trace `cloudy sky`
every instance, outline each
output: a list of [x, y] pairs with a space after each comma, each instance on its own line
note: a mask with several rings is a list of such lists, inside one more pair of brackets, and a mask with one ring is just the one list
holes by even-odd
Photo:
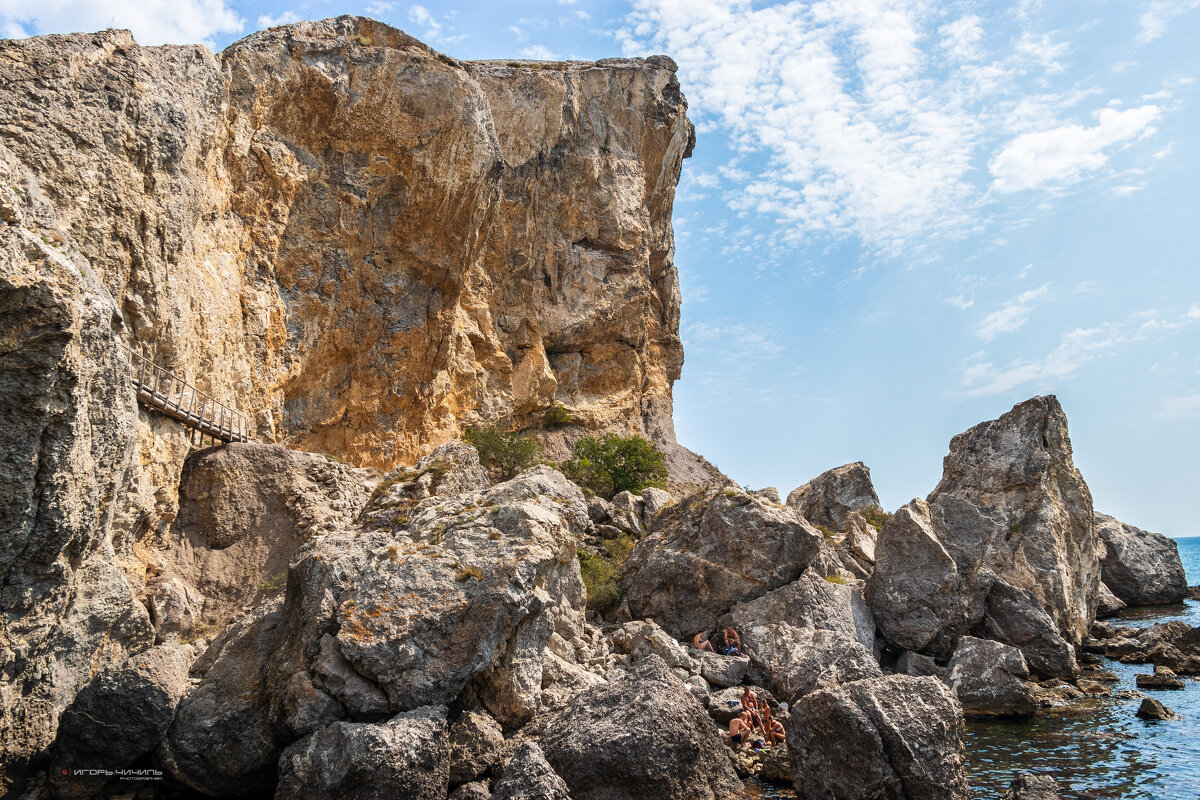
[[858, 0], [776, 3], [735, 0], [544, 0], [540, 2], [342, 3], [317, 0], [0, 0], [0, 32], [7, 36], [128, 26], [142, 44], [200, 41], [218, 49], [258, 28], [300, 19], [361, 12], [395, 25], [455, 57], [594, 58], [666, 52], [676, 59], [700, 140], [681, 182], [675, 213], [687, 361], [676, 391], [678, 436], [741, 483], [789, 490], [832, 465], [865, 460], [889, 511], [934, 488], [950, 436], [1035, 394], [1056, 392], [1068, 413], [1077, 459], [1101, 510], [1174, 536], [1200, 534], [1196, 505], [1200, 443], [1200, 83], [1200, 0], [1021, 0], [1009, 3]]

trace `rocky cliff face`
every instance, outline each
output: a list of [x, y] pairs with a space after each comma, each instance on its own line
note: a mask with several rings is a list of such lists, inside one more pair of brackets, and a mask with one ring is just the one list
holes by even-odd
[[[0, 42], [0, 131], [19, 162], [39, 176], [47, 198], [126, 318], [123, 339], [253, 416], [256, 439], [335, 455], [355, 464], [388, 468], [412, 461], [476, 423], [498, 420], [523, 428], [539, 425], [552, 402], [564, 405], [580, 426], [545, 436], [554, 451], [584, 428], [631, 430], [651, 436], [671, 451], [673, 474], [686, 482], [704, 475], [701, 464], [673, 444], [671, 385], [680, 374], [679, 301], [670, 218], [676, 180], [695, 136], [669, 58], [561, 63], [458, 62], [385, 25], [354, 16], [260, 31], [215, 56], [202, 47], [141, 47], [123, 30]], [[174, 485], [185, 449], [163, 438], [151, 420], [143, 420], [144, 511], [170, 517], [171, 497], [157, 509], [152, 487]]]

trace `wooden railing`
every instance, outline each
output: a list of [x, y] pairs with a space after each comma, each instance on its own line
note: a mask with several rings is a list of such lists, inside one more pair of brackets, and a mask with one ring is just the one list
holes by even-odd
[[199, 435], [199, 440], [202, 445], [204, 436], [224, 442], [251, 442], [249, 422], [245, 415], [211, 397], [144, 355], [123, 345], [132, 364], [132, 377], [138, 400], [144, 405], [177, 420]]

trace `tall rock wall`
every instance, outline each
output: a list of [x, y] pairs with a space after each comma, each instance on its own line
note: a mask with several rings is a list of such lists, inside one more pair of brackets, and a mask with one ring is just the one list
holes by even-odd
[[[40, 177], [46, 195], [126, 317], [126, 341], [253, 416], [256, 439], [336, 455], [354, 464], [382, 467], [411, 462], [472, 424], [501, 420], [516, 428], [538, 427], [552, 403], [564, 405], [579, 425], [544, 435], [554, 456], [585, 430], [612, 429], [647, 434], [667, 450], [674, 477], [688, 483], [708, 478], [704, 463], [674, 444], [671, 385], [680, 375], [679, 294], [670, 220], [675, 184], [695, 137], [670, 59], [613, 59], [595, 63], [457, 62], [388, 26], [355, 16], [257, 32], [216, 56], [199, 46], [140, 47], [124, 30], [0, 42], [0, 134], [21, 163]], [[175, 486], [185, 450], [171, 428], [143, 416], [140, 441], [142, 525], [169, 522], [174, 497], [153, 497], [155, 487]]]

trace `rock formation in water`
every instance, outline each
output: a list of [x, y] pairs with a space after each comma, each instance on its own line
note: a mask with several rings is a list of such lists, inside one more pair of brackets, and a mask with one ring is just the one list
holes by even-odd
[[1139, 529], [1098, 512], [1095, 516], [1096, 530], [1103, 548], [1101, 559], [1101, 577], [1104, 584], [1119, 600], [1128, 605], [1163, 604], [1181, 602], [1187, 594], [1186, 576], [1175, 541], [1163, 535]]
[[897, 647], [949, 659], [960, 637], [969, 634], [1019, 647], [1032, 671], [1048, 676], [1069, 677], [1077, 673], [1073, 646], [1081, 643], [1095, 617], [1099, 567], [1090, 492], [1073, 463], [1065, 413], [1053, 395], [1022, 402], [1000, 418], [977, 426], [953, 438], [941, 482], [927, 500], [913, 500], [887, 522], [878, 541], [876, 568], [865, 589], [882, 636]]

